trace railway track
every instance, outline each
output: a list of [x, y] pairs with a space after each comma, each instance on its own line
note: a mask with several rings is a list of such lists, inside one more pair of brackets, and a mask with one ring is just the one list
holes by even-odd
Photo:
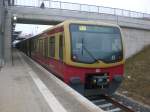
[[119, 102], [113, 98], [109, 96], [105, 95], [101, 96], [97, 96], [91, 97], [93, 96], [87, 98], [102, 109], [107, 112], [136, 112], [132, 107], [127, 105], [123, 104], [123, 102]]

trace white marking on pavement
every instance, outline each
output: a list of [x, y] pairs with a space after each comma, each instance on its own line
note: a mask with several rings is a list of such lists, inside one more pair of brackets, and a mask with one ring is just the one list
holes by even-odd
[[[84, 97], [70, 87], [66, 84], [60, 80], [52, 74], [49, 72], [44, 68], [36, 62], [33, 60], [29, 58], [29, 57], [22, 53], [22, 55], [28, 58], [28, 60], [35, 64], [36, 67], [45, 73], [45, 76], [47, 73], [47, 75], [59, 85], [61, 85], [59, 86], [65, 89], [63, 90], [65, 90], [71, 95], [77, 99], [81, 104], [82, 105], [86, 108], [90, 110], [92, 112], [106, 112], [94, 104]], [[22, 57], [21, 59], [28, 68], [29, 68], [28, 65]], [[31, 67], [29, 70], [30, 72]], [[63, 112], [62, 110], [61, 112]]]
[[42, 94], [44, 97], [46, 101], [52, 110], [54, 112], [68, 112], [66, 110], [60, 103], [56, 98], [49, 90], [46, 86], [39, 78], [33, 71], [29, 71], [29, 73], [31, 76], [33, 80]]

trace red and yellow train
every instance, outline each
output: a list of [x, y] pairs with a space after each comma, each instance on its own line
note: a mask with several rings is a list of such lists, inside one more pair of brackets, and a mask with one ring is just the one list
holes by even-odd
[[83, 21], [66, 21], [52, 28], [48, 29], [40, 34], [33, 37], [20, 42], [17, 46], [22, 51], [46, 68], [73, 88], [85, 95], [111, 94], [114, 93], [121, 83], [123, 78], [124, 70], [124, 54], [122, 36], [121, 31], [118, 25], [115, 25], [97, 22]]

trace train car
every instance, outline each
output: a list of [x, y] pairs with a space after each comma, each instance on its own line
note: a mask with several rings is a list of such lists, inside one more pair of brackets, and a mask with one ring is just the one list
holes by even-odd
[[35, 60], [66, 83], [73, 88], [82, 94], [86, 96], [92, 95], [109, 94], [113, 94], [119, 86], [123, 80], [124, 68], [124, 52], [122, 36], [121, 30], [118, 25], [108, 24], [99, 22], [85, 21], [76, 21], [70, 20], [62, 23], [46, 30], [40, 34], [28, 39], [23, 41], [18, 44], [20, 50], [24, 52], [33, 59]]

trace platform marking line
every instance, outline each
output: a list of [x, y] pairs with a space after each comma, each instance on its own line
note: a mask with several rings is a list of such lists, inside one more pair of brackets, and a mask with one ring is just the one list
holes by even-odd
[[[52, 74], [49, 72], [44, 68], [36, 62], [28, 57], [24, 54], [22, 52], [22, 56], [24, 56], [28, 58], [28, 60], [35, 64], [36, 67], [38, 67], [38, 69], [42, 70], [46, 75], [47, 73], [49, 77], [53, 80], [59, 85], [60, 85], [60, 87], [64, 88], [68, 93], [76, 98], [81, 104], [82, 105], [86, 108], [92, 112], [106, 112], [94, 104], [84, 97], [70, 87], [66, 84], [60, 80]], [[26, 64], [27, 67], [28, 65], [26, 61], [25, 63], [25, 60], [21, 58], [22, 61]], [[21, 57], [21, 54], [19, 54], [20, 56]], [[30, 72], [31, 67], [29, 70]]]
[[60, 103], [56, 98], [50, 91], [46, 86], [39, 78], [33, 71], [29, 71], [29, 73], [36, 85], [44, 97], [49, 106], [52, 110], [54, 112], [68, 112], [66, 110]]

